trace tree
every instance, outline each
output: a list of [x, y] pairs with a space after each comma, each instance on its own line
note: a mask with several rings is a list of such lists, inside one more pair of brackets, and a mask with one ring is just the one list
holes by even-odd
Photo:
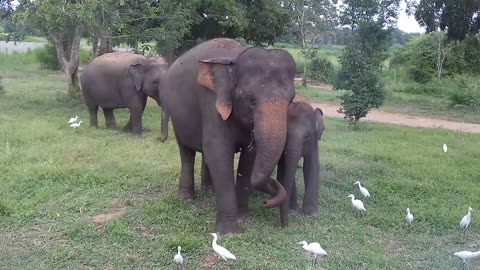
[[396, 14], [399, 2], [392, 0], [345, 0], [342, 8], [341, 19], [342, 23], [350, 28], [352, 32], [352, 36], [339, 61], [341, 66], [335, 85], [336, 89], [343, 89], [348, 91], [340, 97], [342, 101], [339, 111], [355, 126], [360, 119], [366, 116], [372, 108], [378, 108], [383, 104], [384, 96], [384, 90], [380, 80], [380, 74], [384, 62], [388, 56], [386, 52], [388, 48], [390, 30], [385, 28], [394, 26]]
[[447, 32], [449, 39], [458, 40], [463, 40], [469, 34], [478, 33], [480, 28], [480, 1], [476, 0], [421, 0], [418, 4], [414, 1], [410, 1], [410, 7], [415, 9], [415, 17], [420, 25], [426, 28], [427, 33], [435, 32], [439, 29]]
[[292, 30], [301, 48], [301, 52], [305, 59], [302, 84], [305, 88], [307, 85], [308, 64], [315, 54], [317, 48], [313, 43], [322, 37], [332, 33], [336, 23], [336, 11], [335, 2], [328, 0], [292, 0], [287, 2], [286, 6], [289, 11], [290, 19], [292, 23]]
[[275, 40], [286, 32], [286, 28], [290, 25], [287, 10], [283, 8], [277, 1], [267, 0], [244, 0], [241, 1], [246, 8], [246, 14], [247, 24], [244, 30], [244, 34], [243, 35], [246, 40], [253, 43], [258, 46], [264, 45], [264, 43], [273, 44]]
[[34, 23], [38, 29], [43, 32], [49, 41], [55, 46], [57, 58], [60, 66], [66, 77], [69, 87], [69, 93], [71, 97], [76, 98], [80, 97], [81, 93], [78, 78], [79, 54], [81, 37], [89, 22], [94, 20], [96, 10], [99, 4], [100, 0], [67, 0], [63, 1], [51, 0], [24, 0], [20, 3], [22, 11], [17, 14], [17, 20], [29, 21]]

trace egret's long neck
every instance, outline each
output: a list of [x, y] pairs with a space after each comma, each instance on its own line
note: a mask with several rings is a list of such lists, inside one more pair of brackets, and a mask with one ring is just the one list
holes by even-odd
[[355, 199], [353, 198], [355, 197], [351, 197], [351, 202], [353, 203]]
[[362, 188], [360, 181], [358, 184], [359, 188]]
[[467, 214], [470, 218], [471, 215], [471, 211], [469, 210]]

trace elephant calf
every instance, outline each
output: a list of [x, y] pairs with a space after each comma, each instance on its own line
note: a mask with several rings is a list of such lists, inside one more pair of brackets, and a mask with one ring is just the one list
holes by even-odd
[[[164, 81], [168, 68], [167, 62], [162, 58], [147, 58], [141, 55], [124, 52], [115, 52], [113, 53], [108, 53], [96, 58], [87, 65], [81, 77], [81, 85], [85, 103], [89, 109], [90, 117], [90, 125], [93, 127], [98, 127], [97, 116], [98, 107], [102, 107], [105, 118], [105, 123], [107, 128], [115, 128], [116, 126], [113, 109], [122, 108], [128, 108], [130, 112], [130, 118], [124, 129], [138, 135], [143, 133], [142, 120], [142, 115], [145, 108], [148, 97], [154, 98], [161, 107], [161, 101], [160, 97], [162, 92]], [[165, 141], [168, 135], [168, 115], [162, 105], [162, 121], [161, 128], [162, 132], [161, 141]]]
[[[287, 135], [285, 147], [281, 157], [278, 163], [277, 178], [279, 182], [283, 185], [289, 198], [282, 203], [280, 207], [280, 218], [282, 227], [288, 226], [288, 213], [290, 209], [297, 209], [297, 195], [295, 183], [295, 176], [298, 162], [303, 156], [304, 160], [303, 171], [304, 177], [305, 191], [302, 209], [302, 213], [309, 215], [315, 214], [318, 210], [318, 197], [320, 177], [319, 174], [319, 159], [318, 142], [321, 138], [325, 127], [323, 119], [323, 112], [318, 108], [314, 109], [306, 100], [300, 96], [296, 96], [294, 101], [302, 101], [289, 103], [287, 117]], [[201, 188], [209, 193], [213, 192], [213, 186], [209, 176], [208, 169], [202, 158], [201, 179]], [[238, 202], [244, 205], [249, 204], [246, 202]]]
[[302, 214], [311, 215], [318, 212], [318, 198], [320, 177], [319, 174], [319, 159], [318, 142], [321, 138], [325, 127], [323, 119], [323, 112], [318, 108], [314, 109], [309, 103], [302, 101], [290, 103], [288, 108], [287, 133], [287, 138], [284, 150], [278, 165], [277, 176], [278, 181], [283, 185], [290, 199], [285, 201], [280, 207], [280, 213], [281, 225], [284, 227], [288, 225], [288, 210], [297, 208], [297, 198], [295, 182], [295, 176], [297, 167], [299, 160], [303, 157], [304, 161], [303, 168], [305, 191], [302, 209]]

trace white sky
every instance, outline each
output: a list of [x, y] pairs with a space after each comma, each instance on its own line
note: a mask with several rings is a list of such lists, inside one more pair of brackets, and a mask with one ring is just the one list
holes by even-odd
[[406, 3], [403, 1], [401, 1], [400, 8], [400, 12], [398, 22], [398, 29], [399, 29], [405, 32], [420, 32], [422, 33], [426, 31], [420, 27], [420, 26], [415, 19], [413, 15], [411, 16], [407, 16], [405, 9], [406, 9]]

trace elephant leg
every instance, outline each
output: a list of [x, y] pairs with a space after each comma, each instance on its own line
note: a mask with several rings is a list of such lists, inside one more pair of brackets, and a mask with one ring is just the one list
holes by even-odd
[[[278, 173], [277, 173], [281, 180], [279, 181], [284, 187], [288, 197], [280, 206], [280, 219], [282, 227], [288, 226], [288, 217], [290, 209], [297, 206], [296, 199], [296, 195], [295, 178], [298, 162], [301, 156], [301, 152], [297, 149], [291, 148], [285, 148], [287, 149], [281, 158], [278, 164]], [[293, 205], [290, 205], [294, 199]]]
[[206, 133], [203, 137], [208, 139], [204, 140], [203, 153], [214, 184], [216, 201], [216, 208], [217, 212], [216, 219], [215, 231], [221, 234], [234, 233], [240, 233], [240, 228], [237, 219], [237, 203], [234, 185], [234, 174], [233, 165], [234, 147], [223, 137], [213, 135]]
[[94, 128], [98, 128], [98, 121], [97, 116], [98, 110], [98, 106], [94, 105], [88, 105], [88, 108], [90, 116], [90, 126]]
[[127, 132], [131, 132], [137, 135], [141, 135], [143, 132], [143, 127], [142, 122], [143, 112], [146, 106], [147, 98], [149, 97], [145, 96], [139, 96], [133, 100], [130, 106], [128, 106], [130, 114], [130, 117], [128, 122], [124, 128], [122, 129]]
[[181, 173], [179, 181], [178, 194], [183, 199], [188, 201], [193, 200], [194, 196], [194, 166], [195, 156], [196, 152], [192, 149], [188, 148], [180, 143], [178, 143], [180, 153], [181, 161]]
[[107, 109], [103, 108], [104, 115], [105, 119], [105, 124], [108, 129], [115, 129], [116, 127], [116, 122], [115, 117], [113, 111], [113, 109]]
[[318, 207], [319, 185], [320, 178], [319, 175], [319, 166], [318, 147], [314, 147], [308, 150], [309, 152], [304, 155], [304, 164], [303, 171], [305, 186], [305, 191], [302, 209], [302, 213], [306, 215], [311, 215], [317, 213], [319, 209]]
[[240, 159], [238, 165], [237, 171], [236, 184], [235, 189], [237, 197], [238, 213], [240, 220], [244, 220], [247, 217], [249, 208], [249, 197], [252, 191], [250, 180], [254, 162], [255, 158], [255, 150], [244, 147], [241, 152]]
[[213, 196], [215, 192], [209, 169], [203, 156], [202, 154], [202, 159], [201, 178], [201, 187], [202, 191], [206, 193], [209, 196]]
[[298, 209], [297, 192], [296, 184], [294, 182], [291, 189], [290, 202], [290, 209], [292, 210], [296, 210]]

